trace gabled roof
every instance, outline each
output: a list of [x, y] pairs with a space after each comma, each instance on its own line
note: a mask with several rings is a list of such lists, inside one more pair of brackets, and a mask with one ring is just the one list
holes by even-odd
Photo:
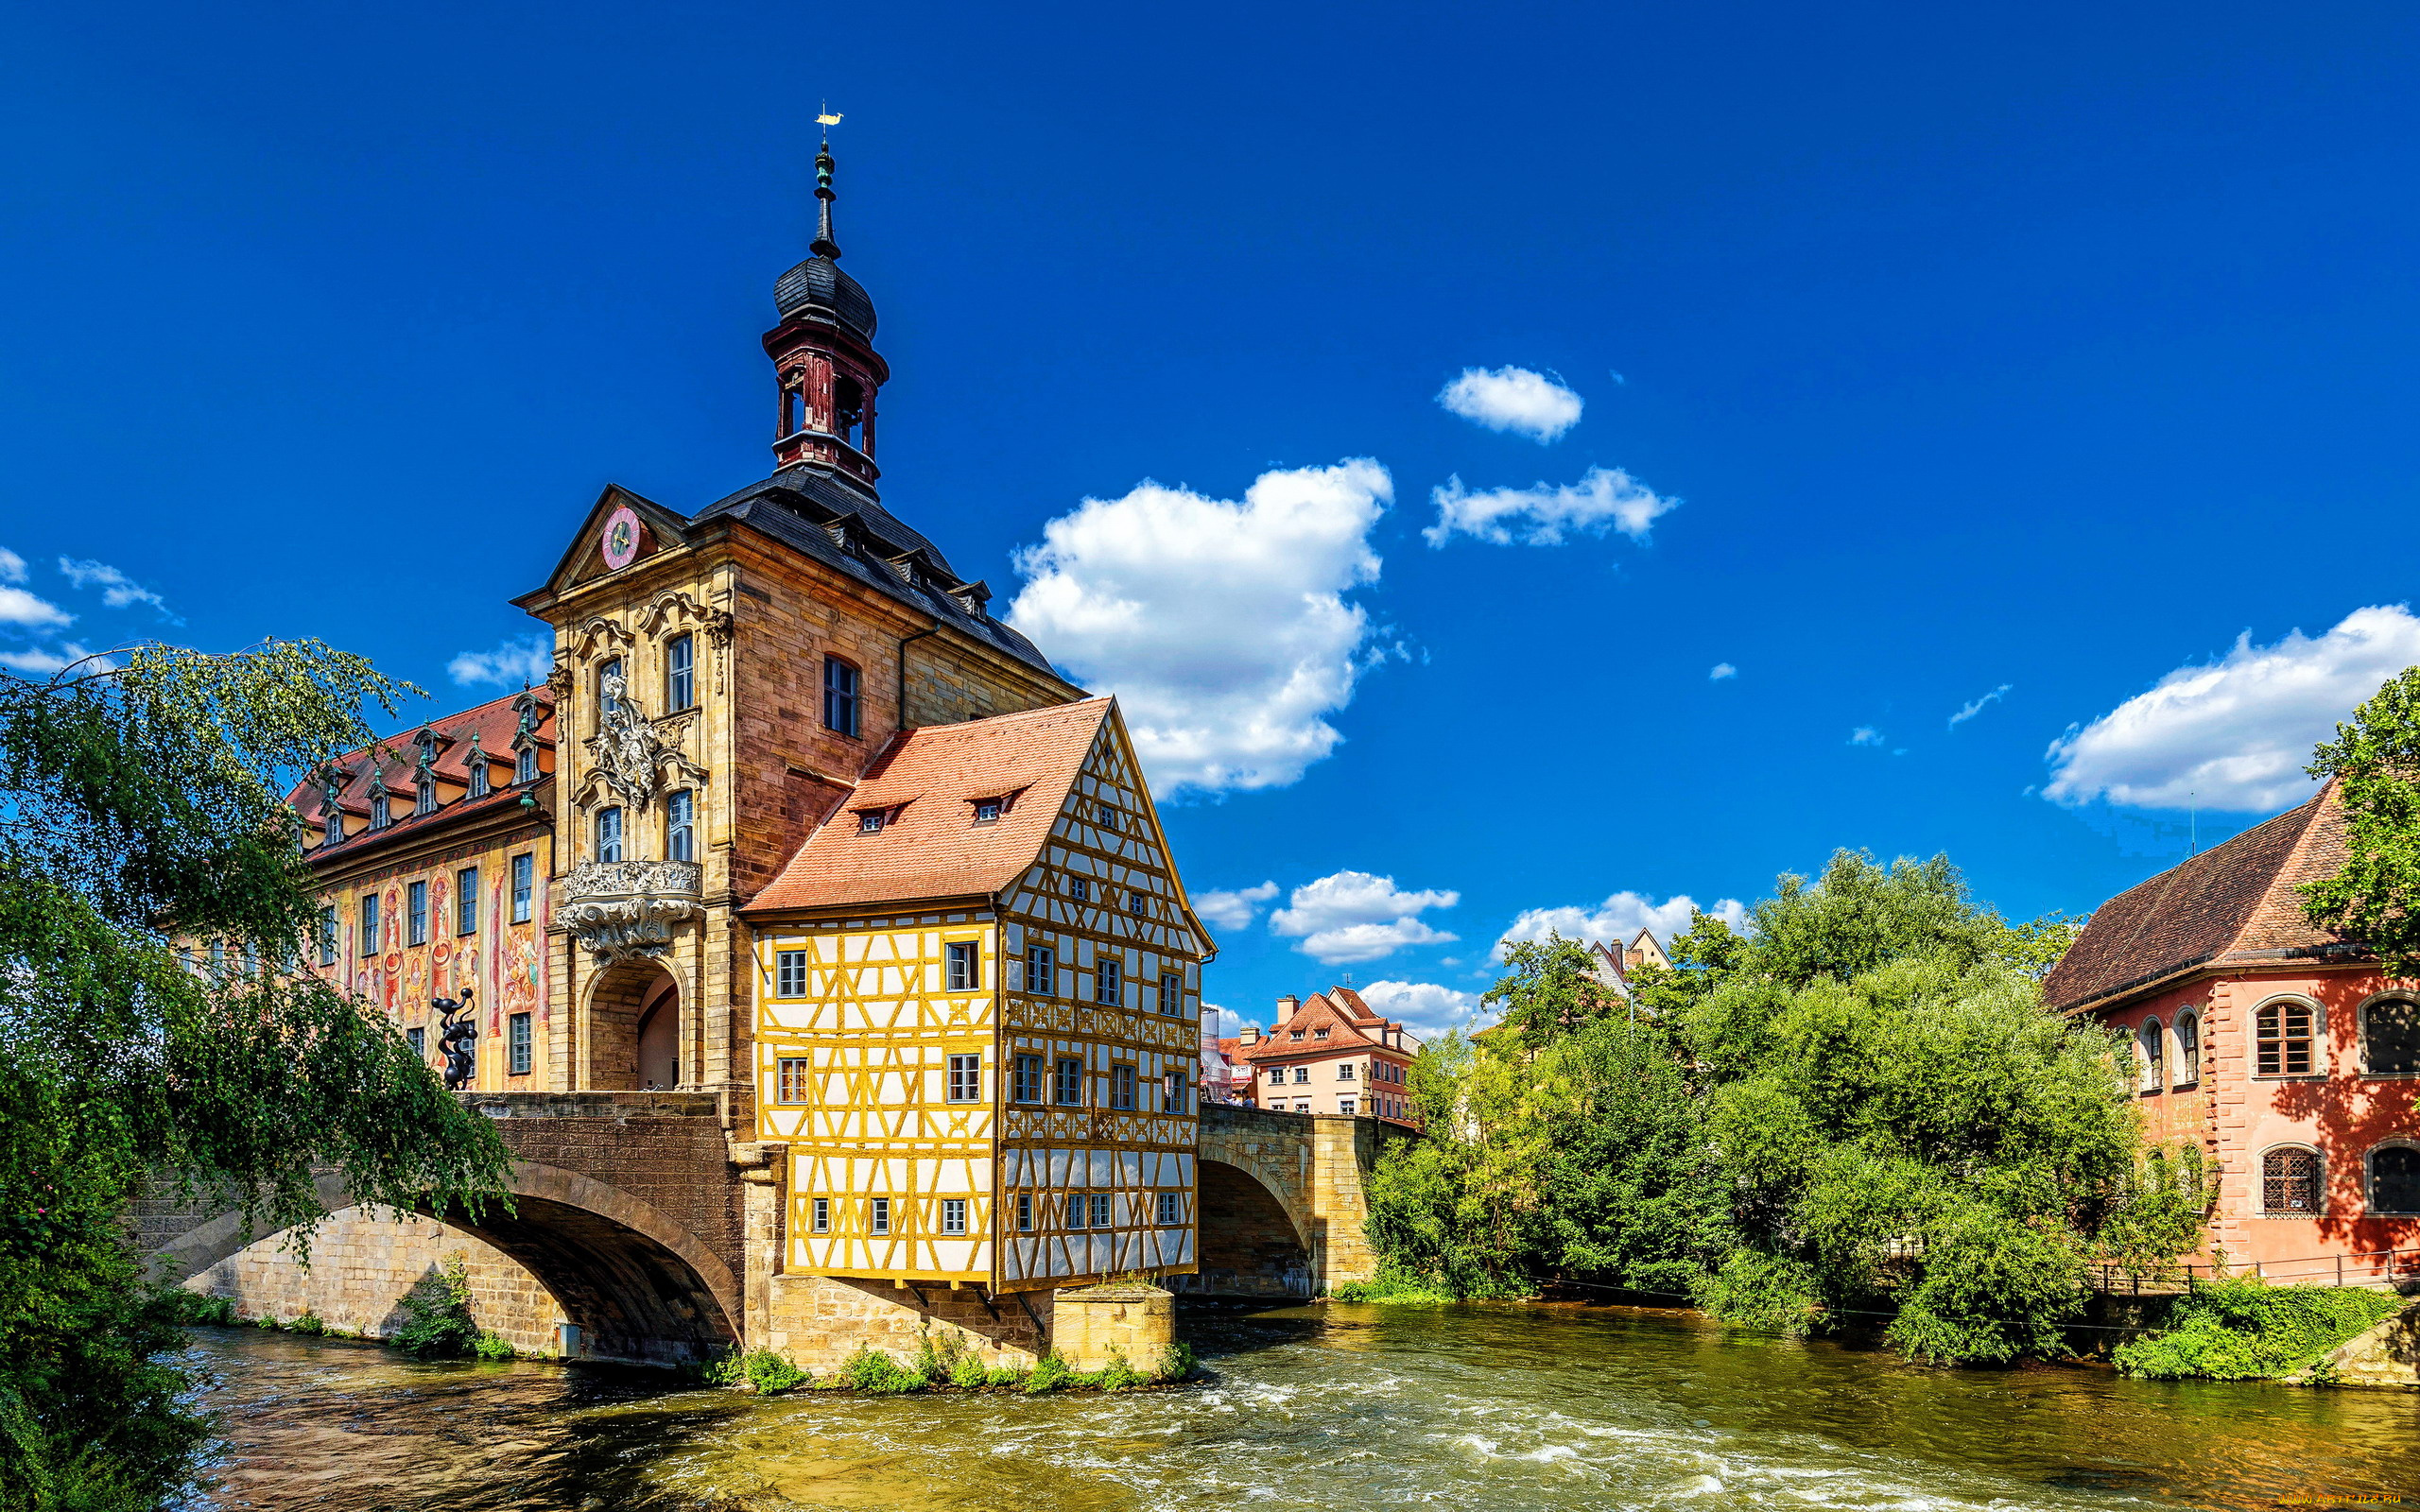
[[[1104, 697], [956, 724], [921, 727], [899, 733], [875, 758], [851, 798], [817, 829], [775, 879], [748, 904], [745, 913], [859, 904], [910, 904], [923, 900], [995, 894], [1009, 889], [1038, 862], [1066, 799], [1115, 706]], [[982, 824], [973, 823], [975, 800], [1013, 796], [999, 819]], [[886, 822], [877, 833], [860, 833], [861, 816], [873, 809], [886, 813]]]
[[2359, 954], [2358, 949], [2304, 919], [2297, 885], [2336, 874], [2344, 860], [2342, 815], [2334, 782], [2312, 799], [2150, 879], [2105, 903], [2044, 982], [2045, 1001], [2062, 1012], [2106, 1005], [2191, 968], [2331, 954]]
[[[1243, 1047], [1230, 1058], [1246, 1060], [1281, 1059], [1306, 1055], [1387, 1048], [1381, 1037], [1391, 1022], [1376, 1013], [1350, 988], [1333, 987], [1304, 1001], [1282, 1024], [1273, 1025], [1256, 1044]], [[1320, 1028], [1329, 1031], [1324, 1039], [1313, 1038]], [[1305, 1035], [1300, 1041], [1290, 1038], [1296, 1031]]]

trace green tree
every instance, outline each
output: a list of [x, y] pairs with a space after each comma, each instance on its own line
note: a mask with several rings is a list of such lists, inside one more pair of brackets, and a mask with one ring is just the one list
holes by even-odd
[[2344, 820], [2346, 860], [2335, 875], [2301, 885], [2306, 916], [2317, 926], [2361, 943], [2377, 953], [2388, 976], [2408, 977], [2420, 973], [2420, 666], [2401, 672], [2354, 711], [2352, 723], [2337, 725], [2335, 740], [2320, 743], [2307, 770], [2313, 776], [2337, 779]]
[[[421, 1202], [471, 1210], [500, 1190], [506, 1157], [494, 1133], [444, 1091], [388, 1022], [310, 976], [278, 970], [306, 947], [317, 905], [285, 791], [320, 761], [366, 740], [365, 701], [389, 711], [405, 687], [317, 643], [271, 643], [227, 657], [142, 645], [119, 667], [91, 661], [44, 683], [0, 674], [0, 1510], [156, 1506], [184, 1476], [204, 1426], [177, 1398], [188, 1383], [161, 1355], [176, 1339], [174, 1302], [147, 1286], [116, 1220], [132, 1195], [163, 1182], [237, 1205], [258, 1233], [292, 1228], [300, 1245], [323, 1211], [313, 1191], [315, 1167], [338, 1167], [365, 1205], [391, 1210]], [[221, 971], [195, 970], [177, 954], [179, 941], [215, 941]]]
[[1513, 942], [1505, 946], [1507, 971], [1482, 997], [1482, 1005], [1502, 1005], [1502, 1030], [1515, 1037], [1531, 1052], [1607, 1015], [1621, 1011], [1622, 1005], [1595, 975], [1599, 961], [1586, 944], [1551, 932], [1548, 940]]

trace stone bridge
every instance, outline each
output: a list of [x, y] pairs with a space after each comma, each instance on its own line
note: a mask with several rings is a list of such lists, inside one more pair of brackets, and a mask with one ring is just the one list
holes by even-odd
[[[551, 1093], [463, 1093], [464, 1100], [494, 1120], [512, 1159], [509, 1181], [513, 1211], [443, 1215], [444, 1224], [476, 1237], [523, 1269], [579, 1331], [577, 1349], [587, 1358], [676, 1366], [766, 1339], [769, 1280], [780, 1269], [778, 1168], [757, 1163], [756, 1147], [734, 1138], [729, 1104], [714, 1092], [590, 1091]], [[1375, 1120], [1271, 1112], [1211, 1105], [1201, 1109], [1201, 1275], [1169, 1279], [1173, 1289], [1199, 1295], [1307, 1297], [1374, 1273], [1374, 1262], [1363, 1237], [1363, 1177], [1387, 1142], [1414, 1136]], [[263, 1238], [220, 1206], [138, 1202], [133, 1225], [160, 1280], [192, 1282]], [[319, 1195], [332, 1212], [353, 1204], [340, 1177], [324, 1177]]]

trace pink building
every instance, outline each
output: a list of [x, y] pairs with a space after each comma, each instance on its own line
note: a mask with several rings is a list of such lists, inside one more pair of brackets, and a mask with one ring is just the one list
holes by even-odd
[[1239, 1100], [1269, 1110], [1381, 1118], [1417, 1127], [1420, 1121], [1410, 1101], [1409, 1071], [1422, 1045], [1405, 1025], [1377, 1014], [1351, 988], [1334, 987], [1305, 1001], [1288, 996], [1278, 999], [1275, 1021], [1267, 1032], [1247, 1025], [1236, 1044], [1234, 1061], [1250, 1074], [1238, 1088], [1247, 1094]]
[[2420, 984], [2384, 979], [2372, 955], [2304, 920], [2297, 885], [2336, 873], [2345, 857], [2342, 815], [2333, 782], [2312, 800], [2145, 882], [2105, 904], [2044, 984], [2050, 1005], [2123, 1028], [2134, 1043], [2139, 1106], [2154, 1138], [2196, 1143], [2218, 1166], [2218, 1195], [2205, 1244], [2233, 1265], [2292, 1280], [2364, 1277], [2388, 1268], [2387, 1251], [2420, 1249]]

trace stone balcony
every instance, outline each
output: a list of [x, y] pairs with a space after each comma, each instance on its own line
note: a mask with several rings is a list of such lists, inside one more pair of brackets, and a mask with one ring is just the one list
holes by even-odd
[[651, 860], [578, 863], [556, 885], [555, 926], [571, 931], [600, 964], [662, 955], [669, 947], [677, 925], [701, 915], [702, 864], [692, 861]]

